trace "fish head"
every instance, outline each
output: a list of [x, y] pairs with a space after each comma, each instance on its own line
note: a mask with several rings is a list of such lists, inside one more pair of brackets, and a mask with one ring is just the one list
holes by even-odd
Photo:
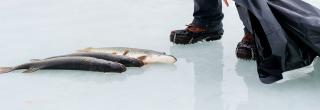
[[144, 62], [142, 60], [136, 59], [138, 60], [133, 60], [132, 62], [133, 66], [141, 67], [144, 66]]
[[163, 63], [165, 63], [172, 64], [176, 62], [177, 62], [177, 58], [172, 55], [160, 55], [160, 59], [161, 59], [166, 62]]
[[158, 63], [171, 64], [175, 63], [177, 60], [174, 56], [170, 55], [150, 55], [148, 56], [147, 56], [143, 59], [139, 59], [141, 60], [146, 64], [154, 63]]

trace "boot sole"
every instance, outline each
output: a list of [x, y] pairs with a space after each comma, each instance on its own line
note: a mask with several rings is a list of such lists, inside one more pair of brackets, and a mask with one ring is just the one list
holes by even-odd
[[[206, 35], [194, 37], [189, 37], [188, 39], [185, 37], [178, 37], [180, 36], [174, 33], [171, 33], [170, 37], [170, 41], [176, 44], [192, 44], [204, 41], [209, 41], [220, 40], [222, 38], [222, 34], [220, 35]], [[204, 36], [206, 37], [203, 37]]]
[[241, 48], [240, 43], [238, 43], [235, 53], [236, 53], [237, 58], [244, 60], [256, 60], [256, 56], [257, 58], [256, 54], [256, 50], [255, 52], [254, 48], [242, 47]]

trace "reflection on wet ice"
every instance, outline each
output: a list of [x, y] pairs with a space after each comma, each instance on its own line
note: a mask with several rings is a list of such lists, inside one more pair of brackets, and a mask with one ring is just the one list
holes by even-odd
[[208, 42], [204, 43], [200, 43], [186, 46], [184, 45], [175, 45], [170, 48], [171, 53], [179, 59], [184, 59], [188, 62], [193, 63], [194, 67], [195, 80], [194, 85], [194, 95], [195, 99], [194, 106], [194, 110], [222, 110], [223, 108], [221, 95], [222, 97], [222, 89], [221, 85], [222, 81], [223, 65], [222, 60], [223, 52], [223, 48], [221, 42]]
[[[301, 110], [306, 108], [304, 107], [308, 107], [308, 110], [318, 110], [318, 108], [313, 106], [317, 106], [320, 99], [315, 97], [320, 97], [318, 93], [320, 90], [320, 61], [319, 59], [314, 62], [313, 66], [315, 70], [309, 73], [303, 73], [307, 75], [305, 75], [296, 79], [292, 79], [279, 83], [275, 83], [270, 85], [266, 85], [261, 83], [256, 83], [258, 79], [256, 75], [250, 74], [255, 72], [255, 69], [251, 68], [247, 68], [256, 65], [253, 63], [239, 61], [237, 65], [237, 69], [236, 70], [239, 75], [242, 76], [248, 88], [248, 101], [238, 106], [237, 110], [249, 110], [253, 109], [260, 110], [268, 110], [272, 109], [283, 110]], [[301, 74], [300, 72], [296, 74]]]

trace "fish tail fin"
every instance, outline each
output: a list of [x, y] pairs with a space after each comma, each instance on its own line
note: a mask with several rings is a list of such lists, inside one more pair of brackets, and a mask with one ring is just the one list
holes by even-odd
[[77, 50], [77, 52], [88, 52], [92, 49], [94, 49], [92, 47], [88, 47], [86, 48]]
[[0, 67], [0, 74], [12, 72], [10, 71], [13, 71], [13, 68], [11, 67]]

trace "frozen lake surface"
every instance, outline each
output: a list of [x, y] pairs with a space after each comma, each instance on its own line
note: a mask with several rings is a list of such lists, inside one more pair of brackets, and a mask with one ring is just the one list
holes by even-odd
[[[0, 0], [0, 45], [1, 49], [0, 66], [14, 66], [28, 61], [35, 58], [42, 58], [69, 53], [80, 48], [91, 47], [107, 47], [122, 46], [151, 49], [166, 52], [176, 56], [179, 61], [174, 65], [148, 65], [142, 68], [130, 68], [124, 74], [104, 74], [93, 72], [71, 71], [52, 71], [44, 70], [29, 74], [22, 74], [20, 70], [7, 74], [0, 75], [0, 109], [5, 110], [136, 110], [305, 110], [319, 110], [320, 106], [320, 59], [308, 67], [285, 73], [285, 79], [274, 84], [266, 85], [260, 82], [257, 75], [255, 62], [238, 60], [234, 53], [236, 45], [243, 37], [242, 24], [239, 20], [235, 7], [224, 7], [225, 17], [224, 22], [225, 34], [220, 41], [201, 43], [186, 46], [176, 45], [169, 42], [169, 32], [174, 29], [186, 28], [183, 26], [192, 21], [193, 0], [68, 0]], [[307, 1], [319, 7], [320, 3], [318, 0]]]

